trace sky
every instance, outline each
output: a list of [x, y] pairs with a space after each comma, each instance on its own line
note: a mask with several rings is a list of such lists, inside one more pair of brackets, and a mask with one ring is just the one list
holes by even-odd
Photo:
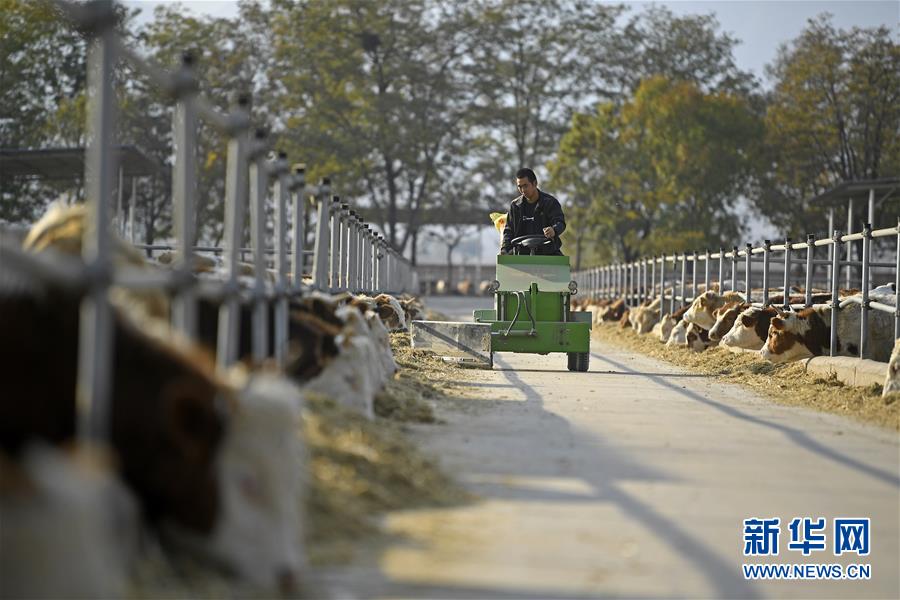
[[[900, 0], [683, 0], [652, 2], [641, 1], [609, 2], [598, 0], [608, 4], [627, 4], [630, 14], [638, 13], [651, 4], [665, 5], [677, 15], [714, 13], [722, 30], [740, 41], [735, 50], [735, 59], [738, 67], [752, 72], [768, 87], [764, 66], [773, 61], [780, 45], [797, 37], [810, 19], [826, 12], [833, 14], [833, 24], [838, 28], [890, 26], [895, 40], [900, 41]], [[237, 13], [237, 2], [224, 0], [132, 0], [123, 2], [127, 6], [143, 9], [139, 21], [152, 19], [153, 9], [159, 4], [180, 4], [195, 13], [221, 17], [234, 17]], [[486, 227], [481, 233], [482, 258], [487, 262], [492, 261], [497, 235], [493, 227]], [[761, 239], [772, 234], [764, 224], [753, 224], [750, 233], [751, 237]], [[444, 259], [439, 246], [423, 257], [423, 262], [438, 262]], [[478, 243], [473, 243], [459, 250], [477, 254]], [[511, 185], [511, 198], [516, 194]]]

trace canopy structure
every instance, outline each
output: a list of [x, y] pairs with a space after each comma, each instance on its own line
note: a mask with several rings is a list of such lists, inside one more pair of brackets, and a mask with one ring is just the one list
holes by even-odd
[[[0, 175], [7, 177], [18, 177], [59, 180], [83, 178], [85, 170], [85, 149], [81, 147], [69, 148], [23, 149], [0, 149]], [[165, 168], [134, 145], [117, 146], [119, 167], [122, 177], [136, 177], [153, 175], [164, 172]]]
[[[845, 202], [847, 207], [847, 230], [848, 234], [853, 226], [855, 215], [855, 208], [862, 205], [862, 202], [867, 202], [868, 211], [864, 222], [871, 223], [875, 228], [895, 225], [897, 223], [874, 223], [876, 203], [881, 204], [889, 198], [900, 189], [900, 178], [896, 177], [866, 180], [850, 181], [843, 182], [831, 189], [810, 199], [811, 203], [823, 204], [829, 207], [829, 222], [828, 231], [832, 231], [834, 227], [836, 210]], [[860, 216], [865, 213], [859, 212]], [[860, 204], [855, 203], [860, 200]]]

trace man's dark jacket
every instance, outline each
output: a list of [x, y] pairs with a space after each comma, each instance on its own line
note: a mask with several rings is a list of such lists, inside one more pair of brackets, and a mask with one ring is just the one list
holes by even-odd
[[566, 228], [565, 220], [560, 203], [554, 196], [539, 190], [539, 197], [536, 204], [534, 214], [534, 222], [524, 221], [524, 204], [528, 202], [523, 195], [512, 201], [508, 213], [507, 222], [503, 231], [501, 253], [509, 253], [518, 252], [529, 255], [530, 251], [520, 246], [512, 247], [511, 240], [517, 237], [528, 234], [542, 235], [543, 227], [552, 226], [556, 234], [549, 245], [539, 246], [536, 250], [536, 254], [553, 255], [561, 254], [561, 245], [560, 236]]

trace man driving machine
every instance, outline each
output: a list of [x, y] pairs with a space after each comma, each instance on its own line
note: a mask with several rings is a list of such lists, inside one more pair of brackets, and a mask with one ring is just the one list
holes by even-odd
[[[501, 254], [521, 254], [562, 255], [560, 237], [566, 226], [560, 203], [557, 198], [539, 189], [534, 171], [529, 168], [520, 168], [516, 174], [516, 186], [521, 195], [512, 201], [508, 212], [508, 216], [502, 237]], [[546, 238], [545, 242], [535, 247], [527, 248], [519, 243], [522, 237], [540, 240], [539, 236]]]

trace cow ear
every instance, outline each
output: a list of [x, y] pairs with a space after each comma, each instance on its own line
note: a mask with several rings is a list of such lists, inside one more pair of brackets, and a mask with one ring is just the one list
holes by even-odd
[[779, 330], [783, 330], [785, 327], [785, 322], [783, 318], [777, 316], [772, 318], [771, 325], [774, 329]]
[[205, 462], [211, 458], [223, 434], [222, 416], [217, 411], [215, 402], [216, 390], [213, 385], [195, 378], [183, 377], [166, 384], [162, 394], [165, 433], [174, 444], [176, 452], [190, 462], [200, 461]]

